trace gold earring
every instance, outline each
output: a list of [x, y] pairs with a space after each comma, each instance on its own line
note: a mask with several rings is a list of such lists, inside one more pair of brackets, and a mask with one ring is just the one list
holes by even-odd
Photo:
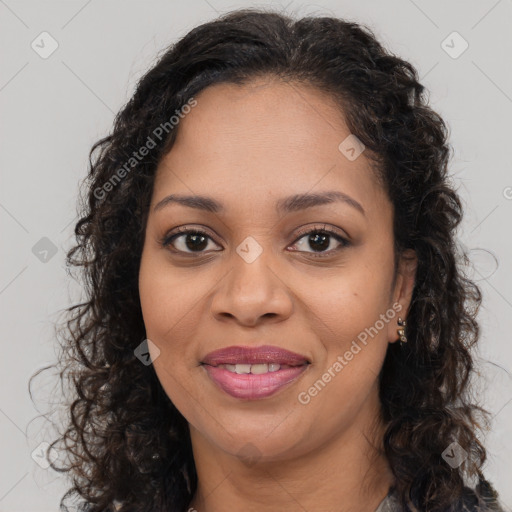
[[404, 327], [406, 326], [406, 321], [399, 317], [398, 320], [397, 324], [403, 328], [401, 328], [397, 330], [400, 340], [400, 345], [407, 342], [408, 341], [406, 336]]

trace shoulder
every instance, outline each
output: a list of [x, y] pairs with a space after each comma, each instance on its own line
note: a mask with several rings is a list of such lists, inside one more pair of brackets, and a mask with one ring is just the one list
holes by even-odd
[[453, 512], [505, 512], [500, 503], [496, 492], [492, 486], [484, 480], [475, 490], [465, 487], [459, 502], [453, 510]]
[[[456, 500], [446, 512], [506, 512], [500, 503], [496, 493], [490, 485], [475, 490], [465, 487], [462, 494], [458, 500]], [[379, 506], [375, 512], [410, 512], [401, 506], [396, 491], [393, 489]]]

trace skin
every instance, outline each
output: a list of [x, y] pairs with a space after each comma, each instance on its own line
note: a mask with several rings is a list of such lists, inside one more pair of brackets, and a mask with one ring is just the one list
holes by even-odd
[[[190, 506], [200, 512], [218, 512], [227, 510], [270, 511], [374, 511], [385, 496], [394, 479], [380, 448], [383, 431], [378, 396], [378, 377], [388, 345], [397, 341], [397, 313], [306, 406], [298, 401], [298, 394], [308, 390], [349, 348], [358, 335], [399, 303], [402, 318], [406, 318], [414, 284], [416, 261], [414, 253], [404, 253], [394, 282], [393, 206], [378, 183], [364, 152], [354, 162], [347, 159], [337, 147], [350, 134], [340, 111], [329, 96], [313, 87], [261, 78], [243, 86], [222, 83], [207, 88], [196, 97], [198, 103], [180, 123], [175, 145], [160, 163], [154, 185], [139, 275], [140, 299], [148, 338], [155, 344], [151, 351], [155, 371], [166, 393], [188, 422], [199, 484]], [[208, 352], [232, 345], [260, 346], [265, 344], [276, 345], [306, 356], [312, 363], [296, 381], [266, 399], [242, 400], [233, 397], [216, 387], [200, 363]], [[275, 202], [289, 195], [325, 191], [342, 191], [361, 204], [365, 215], [347, 203], [335, 202], [290, 213], [275, 213]], [[225, 211], [213, 213], [174, 203], [155, 211], [154, 206], [169, 194], [206, 195], [224, 204]], [[160, 240], [178, 226], [207, 231], [207, 241], [196, 253], [184, 234], [165, 248]], [[350, 241], [347, 247], [330, 236], [322, 253], [331, 252], [328, 257], [314, 258], [322, 249], [310, 244], [304, 232], [325, 226]], [[249, 264], [235, 250], [250, 235], [262, 248], [262, 254]]]

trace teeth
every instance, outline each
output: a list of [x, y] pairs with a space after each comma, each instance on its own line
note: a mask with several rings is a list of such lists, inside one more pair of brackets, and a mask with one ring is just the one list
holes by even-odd
[[261, 374], [278, 371], [281, 368], [287, 368], [287, 365], [282, 365], [275, 363], [266, 364], [262, 363], [257, 364], [224, 364], [218, 365], [218, 367], [227, 369], [228, 371], [239, 374]]
[[246, 374], [251, 373], [251, 365], [249, 364], [238, 364], [233, 366], [235, 366], [235, 367], [234, 371], [239, 374]]

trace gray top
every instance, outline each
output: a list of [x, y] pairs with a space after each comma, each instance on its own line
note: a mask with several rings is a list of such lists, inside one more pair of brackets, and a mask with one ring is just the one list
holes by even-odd
[[375, 511], [376, 512], [399, 512], [400, 510], [399, 506], [394, 494], [393, 489], [391, 489], [386, 497], [384, 498]]
[[[465, 496], [457, 504], [453, 510], [459, 512], [504, 512], [503, 508], [498, 502], [489, 495], [486, 496], [486, 504], [482, 504], [481, 501], [479, 506], [475, 501], [475, 499], [470, 497], [473, 493], [467, 488], [465, 488], [466, 492]], [[389, 490], [388, 494], [379, 505], [375, 511], [376, 512], [402, 512], [402, 509], [397, 499], [395, 490], [393, 487]]]
[[[485, 500], [486, 504], [477, 505], [472, 491], [466, 487], [463, 498], [452, 508], [450, 508], [450, 511], [455, 512], [505, 512], [502, 507], [489, 491], [484, 492]], [[394, 487], [391, 487], [386, 497], [381, 502], [375, 511], [376, 512], [403, 512], [397, 498], [396, 492]], [[120, 506], [121, 502], [114, 501], [114, 506], [117, 511]], [[87, 512], [88, 508], [84, 510]]]

